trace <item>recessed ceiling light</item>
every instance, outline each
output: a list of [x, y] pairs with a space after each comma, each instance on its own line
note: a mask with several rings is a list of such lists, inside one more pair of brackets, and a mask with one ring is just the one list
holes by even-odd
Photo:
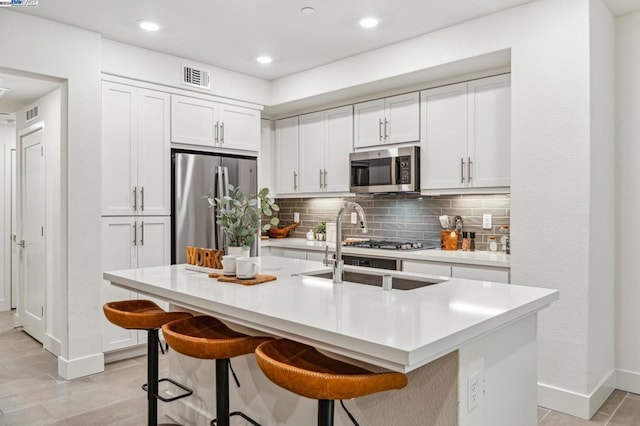
[[136, 22], [140, 28], [145, 30], [147, 31], [154, 32], [159, 30], [161, 26], [157, 23], [152, 21], [144, 20], [140, 20]]
[[303, 7], [301, 10], [302, 13], [307, 15], [312, 14], [316, 11], [315, 10], [313, 7]]
[[262, 64], [268, 64], [272, 62], [273, 60], [273, 58], [269, 56], [263, 55], [256, 57], [256, 61]]
[[359, 25], [364, 28], [371, 28], [376, 27], [379, 23], [379, 19], [375, 17], [364, 17], [359, 20]]

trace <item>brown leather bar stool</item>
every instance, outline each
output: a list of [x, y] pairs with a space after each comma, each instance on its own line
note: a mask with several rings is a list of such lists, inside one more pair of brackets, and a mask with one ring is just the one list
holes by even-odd
[[232, 330], [219, 320], [209, 316], [196, 316], [162, 325], [163, 334], [167, 342], [175, 351], [195, 358], [216, 360], [216, 419], [211, 421], [211, 425], [224, 426], [229, 426], [231, 416], [239, 416], [256, 426], [260, 426], [258, 423], [240, 411], [229, 412], [229, 378], [230, 358], [253, 353], [257, 346], [273, 338], [251, 336]]
[[[114, 324], [126, 329], [146, 330], [148, 334], [147, 351], [147, 383], [141, 387], [147, 392], [148, 408], [148, 426], [157, 426], [157, 400], [159, 399], [165, 402], [170, 402], [191, 395], [194, 391], [168, 378], [158, 379], [158, 348], [159, 342], [158, 333], [161, 326], [168, 322], [193, 317], [187, 312], [167, 312], [150, 300], [127, 300], [106, 303], [103, 307], [104, 313], [107, 319]], [[174, 397], [166, 398], [158, 395], [158, 383], [164, 381], [169, 382], [186, 391]]]
[[[312, 347], [301, 343], [285, 339], [280, 339], [263, 343], [256, 349], [255, 353], [259, 367], [272, 382], [290, 391], [302, 396], [318, 400], [318, 426], [333, 426], [334, 408], [334, 401], [354, 398], [392, 389], [401, 389], [409, 383], [405, 374], [393, 372], [375, 373], [360, 367], [328, 357]], [[356, 421], [347, 410], [350, 419], [357, 425]]]

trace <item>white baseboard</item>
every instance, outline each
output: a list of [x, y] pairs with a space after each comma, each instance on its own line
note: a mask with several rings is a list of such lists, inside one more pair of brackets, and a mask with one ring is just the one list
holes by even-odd
[[58, 375], [67, 380], [71, 380], [77, 378], [94, 374], [104, 371], [104, 353], [98, 353], [93, 355], [68, 360], [60, 356], [58, 358]]
[[541, 383], [538, 383], [538, 405], [550, 409], [585, 419], [590, 419], [612, 393], [616, 387], [616, 371], [612, 370], [595, 388], [591, 394], [583, 394]]
[[616, 387], [621, 390], [640, 394], [640, 373], [621, 369], [616, 369]]
[[61, 341], [50, 334], [46, 332], [43, 341], [43, 345], [44, 349], [48, 351], [57, 356], [60, 356], [61, 352]]
[[147, 356], [147, 346], [148, 345], [144, 344], [120, 350], [104, 353], [104, 360], [105, 364], [109, 364], [115, 362], [123, 360], [141, 356]]

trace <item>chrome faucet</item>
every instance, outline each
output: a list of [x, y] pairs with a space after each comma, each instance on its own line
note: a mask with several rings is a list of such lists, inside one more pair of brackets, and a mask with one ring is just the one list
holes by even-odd
[[335, 259], [332, 260], [328, 259], [328, 246], [326, 246], [324, 264], [333, 267], [333, 283], [343, 283], [343, 275], [344, 263], [342, 259], [342, 218], [344, 213], [347, 208], [351, 208], [355, 209], [359, 216], [360, 227], [363, 233], [367, 233], [367, 226], [366, 217], [363, 208], [358, 204], [354, 202], [346, 202], [340, 209], [337, 215], [336, 222], [336, 252]]

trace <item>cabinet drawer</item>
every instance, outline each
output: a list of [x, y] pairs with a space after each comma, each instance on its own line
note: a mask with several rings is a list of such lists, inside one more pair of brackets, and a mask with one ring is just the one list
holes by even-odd
[[508, 269], [477, 266], [472, 266], [454, 265], [452, 268], [452, 277], [486, 281], [490, 281], [504, 283], [510, 283], [510, 273]]
[[422, 274], [437, 275], [451, 277], [451, 266], [447, 264], [434, 262], [429, 262], [413, 261], [403, 260], [403, 266], [402, 268], [403, 272], [421, 273]]

